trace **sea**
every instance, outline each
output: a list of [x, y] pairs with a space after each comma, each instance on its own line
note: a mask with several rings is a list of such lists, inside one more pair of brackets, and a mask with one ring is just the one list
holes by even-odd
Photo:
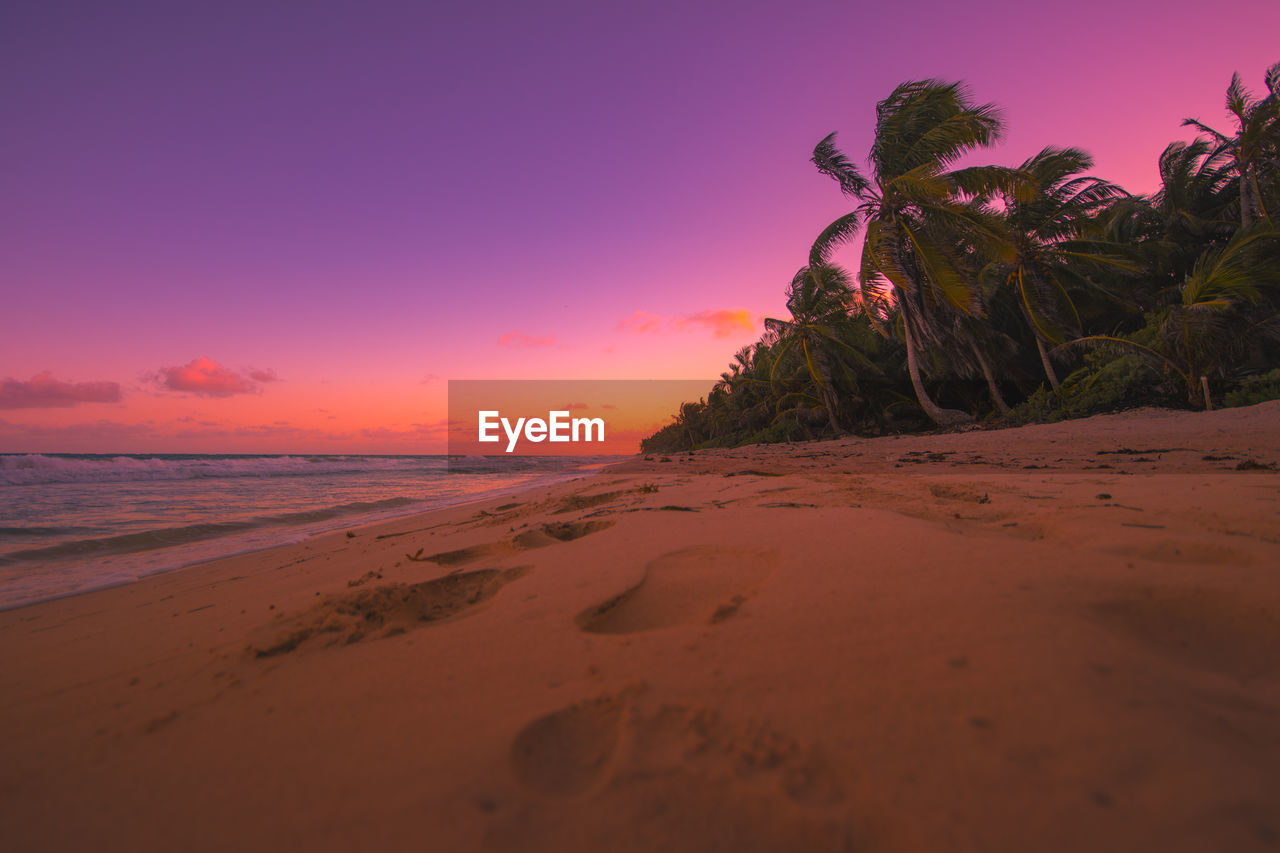
[[0, 610], [129, 582], [209, 560], [298, 541], [327, 532], [478, 500], [588, 475], [620, 457], [449, 457], [437, 455], [67, 454], [0, 454]]

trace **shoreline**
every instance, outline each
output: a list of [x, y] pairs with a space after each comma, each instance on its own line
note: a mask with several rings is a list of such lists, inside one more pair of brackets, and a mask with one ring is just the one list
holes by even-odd
[[1028, 427], [634, 456], [585, 477], [327, 534], [118, 586], [0, 612], [1, 741], [4, 833], [21, 850], [65, 849], [93, 841], [104, 849], [416, 848], [423, 837], [451, 850], [680, 849], [1076, 850], [1091, 844], [1118, 849], [1267, 849], [1280, 804], [1280, 497], [1280, 403], [1206, 413], [1134, 412]]
[[[277, 523], [270, 517], [243, 530], [209, 535], [174, 544], [106, 554], [91, 558], [64, 557], [43, 563], [29, 563], [35, 569], [53, 565], [55, 572], [93, 563], [104, 576], [73, 589], [16, 601], [0, 600], [0, 612], [138, 582], [154, 576], [187, 569], [197, 565], [298, 544], [334, 531], [350, 529], [426, 514], [451, 507], [515, 494], [529, 488], [562, 482], [590, 475], [575, 471], [568, 474], [539, 481], [508, 484], [469, 494], [411, 500], [399, 507], [335, 514], [328, 518], [294, 524]], [[326, 512], [342, 508], [322, 506], [312, 510], [298, 510], [287, 515], [294, 515]], [[144, 531], [149, 534], [164, 534], [185, 529], [180, 526]], [[121, 577], [130, 565], [142, 564], [141, 574]], [[104, 537], [99, 541], [110, 542], [113, 537]]]

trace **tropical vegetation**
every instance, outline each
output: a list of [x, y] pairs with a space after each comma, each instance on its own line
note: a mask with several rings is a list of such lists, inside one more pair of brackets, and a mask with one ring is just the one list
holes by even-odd
[[[1160, 190], [1137, 196], [1091, 173], [1093, 159], [1078, 148], [1049, 146], [1017, 166], [967, 164], [1001, 138], [1005, 127], [997, 106], [976, 101], [963, 83], [928, 80], [904, 82], [876, 106], [874, 141], [863, 168], [838, 147], [834, 133], [817, 142], [811, 161], [849, 200], [851, 209], [820, 232], [785, 292], [788, 317], [766, 319], [760, 340], [740, 350], [704, 399], [685, 404], [669, 424], [641, 443], [645, 452], [955, 427], [976, 422], [1006, 424], [1065, 418], [1142, 405], [1206, 408], [1255, 402], [1280, 394], [1280, 62], [1265, 71], [1265, 93], [1254, 94], [1236, 73], [1227, 87], [1225, 131], [1188, 117], [1196, 138], [1170, 143], [1159, 157]], [[837, 263], [840, 248], [862, 238], [856, 271]]]

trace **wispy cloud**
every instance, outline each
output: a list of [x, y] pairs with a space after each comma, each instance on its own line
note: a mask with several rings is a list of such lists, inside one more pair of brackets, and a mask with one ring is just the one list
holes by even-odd
[[0, 409], [37, 408], [60, 408], [73, 406], [82, 403], [118, 403], [122, 397], [119, 383], [103, 381], [81, 382], [68, 382], [56, 379], [49, 371], [44, 371], [25, 381], [7, 378], [0, 385]]
[[555, 345], [555, 336], [537, 337], [518, 332], [510, 332], [499, 338], [498, 343], [503, 346], [526, 348], [551, 347]]
[[640, 333], [655, 333], [661, 331], [667, 324], [667, 319], [640, 309], [619, 323], [619, 330]]
[[676, 331], [681, 332], [688, 331], [709, 330], [715, 337], [724, 338], [753, 331], [757, 325], [757, 317], [745, 309], [720, 309], [703, 311], [692, 314], [673, 317], [667, 317], [640, 310], [619, 322], [619, 331], [641, 334]]
[[321, 440], [326, 441], [348, 439], [351, 435], [331, 432], [317, 428], [301, 426], [289, 421], [279, 420], [270, 423], [256, 424], [234, 424], [200, 420], [186, 417], [177, 419], [163, 429], [165, 436], [183, 439], [231, 439], [250, 438], [307, 440]]
[[736, 334], [753, 331], [756, 325], [753, 315], [745, 309], [722, 309], [704, 311], [676, 319], [676, 328], [683, 329], [694, 327], [703, 327], [711, 330], [715, 337], [728, 337]]
[[443, 419], [430, 422], [413, 423], [404, 429], [395, 429], [383, 427], [367, 428], [361, 430], [361, 435], [366, 438], [387, 441], [406, 441], [426, 439], [445, 438], [450, 428], [457, 426], [465, 426], [463, 422]]
[[287, 422], [276, 422], [271, 424], [251, 425], [244, 425], [231, 428], [226, 434], [236, 437], [293, 438], [325, 438], [330, 436], [324, 431], [314, 428], [306, 428], [294, 425]]
[[154, 422], [130, 424], [101, 419], [93, 422], [65, 425], [27, 424], [13, 423], [0, 419], [0, 439], [39, 439], [57, 443], [85, 439], [100, 440], [104, 442], [142, 438], [153, 438], [156, 434]]
[[449, 423], [445, 420], [411, 424], [402, 428], [378, 427], [348, 430], [332, 430], [284, 421], [241, 424], [213, 422], [186, 416], [164, 422], [121, 423], [102, 419], [71, 425], [14, 423], [0, 417], [0, 449], [16, 449], [22, 452], [127, 450], [131, 448], [159, 448], [210, 447], [229, 448], [271, 444], [296, 447], [302, 444], [318, 447], [350, 448], [355, 441], [372, 451], [380, 447], [395, 447], [407, 450], [419, 450], [434, 443], [443, 446]]
[[152, 378], [162, 389], [181, 392], [187, 392], [210, 397], [227, 397], [239, 394], [252, 394], [261, 393], [261, 385], [280, 380], [272, 369], [249, 369], [240, 372], [231, 370], [206, 356], [202, 356], [184, 365], [176, 367], [162, 367]]

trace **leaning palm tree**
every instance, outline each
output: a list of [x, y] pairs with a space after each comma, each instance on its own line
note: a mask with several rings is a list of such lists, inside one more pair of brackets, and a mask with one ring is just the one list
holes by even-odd
[[1184, 119], [1183, 124], [1195, 127], [1217, 143], [1219, 150], [1232, 156], [1239, 183], [1241, 229], [1248, 229], [1260, 218], [1270, 221], [1270, 213], [1264, 205], [1260, 176], [1264, 172], [1275, 173], [1280, 167], [1275, 158], [1280, 151], [1280, 62], [1268, 67], [1265, 77], [1268, 95], [1258, 98], [1244, 88], [1239, 73], [1234, 73], [1227, 91], [1226, 106], [1236, 125], [1234, 134], [1227, 135], [1195, 119]]
[[813, 243], [810, 266], [828, 263], [837, 247], [865, 232], [859, 279], [864, 289], [890, 288], [901, 317], [908, 371], [918, 402], [929, 418], [942, 427], [971, 420], [966, 412], [942, 408], [928, 395], [921, 377], [921, 362], [927, 350], [947, 351], [961, 344], [948, 336], [955, 326], [948, 315], [984, 316], [982, 291], [956, 251], [957, 237], [968, 243], [992, 243], [1001, 240], [998, 219], [977, 200], [997, 188], [1014, 186], [1013, 171], [992, 166], [949, 170], [964, 153], [996, 142], [1003, 129], [998, 112], [992, 104], [974, 105], [962, 84], [927, 80], [903, 83], [877, 105], [876, 133], [870, 154], [870, 175], [864, 175], [835, 145], [835, 133], [818, 142], [812, 159], [819, 170], [837, 181], [844, 193], [857, 201], [857, 207], [828, 226]]
[[1169, 144], [1159, 156], [1160, 189], [1151, 196], [1121, 196], [1099, 213], [1086, 228], [1087, 237], [1107, 243], [1128, 246], [1127, 255], [1138, 263], [1143, 274], [1134, 279], [1126, 275], [1124, 299], [1115, 303], [1113, 307], [1150, 310], [1177, 300], [1179, 290], [1200, 256], [1210, 248], [1225, 246], [1238, 228], [1238, 186], [1231, 157], [1202, 137], [1191, 142], [1179, 141]]
[[1201, 137], [1191, 142], [1173, 142], [1161, 153], [1158, 163], [1161, 185], [1153, 200], [1152, 240], [1146, 243], [1152, 271], [1165, 287], [1178, 287], [1198, 258], [1210, 247], [1226, 245], [1239, 226], [1239, 216], [1233, 211], [1240, 203], [1239, 183], [1235, 176], [1234, 161], [1230, 153]]
[[1011, 294], [1036, 344], [1045, 376], [1055, 391], [1060, 384], [1046, 348], [1080, 334], [1080, 314], [1075, 301], [1079, 294], [1097, 289], [1086, 273], [1099, 267], [1135, 271], [1137, 266], [1122, 256], [1123, 247], [1085, 234], [1087, 226], [1125, 192], [1114, 184], [1081, 174], [1093, 166], [1092, 158], [1080, 149], [1047, 147], [1017, 168], [1031, 181], [1018, 192], [1002, 192], [1013, 250], [1010, 255], [987, 264], [982, 277], [996, 289]]
[[1239, 222], [1232, 222], [1231, 208], [1238, 203], [1238, 184], [1233, 174], [1233, 159], [1230, 154], [1202, 137], [1191, 142], [1179, 141], [1170, 143], [1162, 152], [1157, 163], [1161, 185], [1153, 200], [1153, 206], [1160, 219], [1161, 228], [1174, 239], [1210, 242], [1224, 234], [1230, 235]]

